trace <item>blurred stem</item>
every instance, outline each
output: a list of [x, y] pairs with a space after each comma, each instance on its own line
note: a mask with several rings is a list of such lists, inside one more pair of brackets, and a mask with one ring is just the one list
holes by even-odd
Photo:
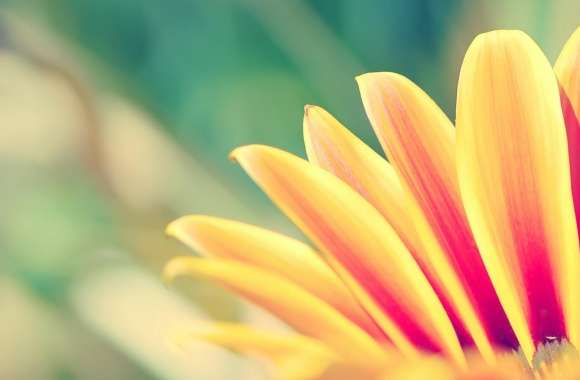
[[78, 100], [80, 108], [84, 116], [85, 143], [84, 144], [85, 150], [83, 151], [84, 161], [89, 170], [93, 175], [101, 189], [106, 195], [113, 196], [113, 192], [109, 180], [106, 169], [103, 163], [103, 157], [104, 151], [101, 146], [103, 140], [100, 136], [101, 125], [99, 114], [90, 90], [84, 82], [74, 73], [66, 68], [55, 63], [37, 58], [36, 62], [43, 68], [61, 78], [69, 87], [73, 92]]
[[82, 153], [82, 159], [88, 170], [96, 180], [97, 184], [105, 195], [113, 196], [113, 192], [108, 177], [106, 169], [103, 163], [103, 150], [101, 146], [102, 139], [100, 137], [101, 123], [98, 110], [90, 90], [84, 81], [80, 79], [81, 76], [64, 65], [54, 62], [18, 45], [16, 49], [18, 53], [44, 71], [53, 75], [60, 79], [73, 93], [78, 101], [80, 109], [84, 118], [83, 126], [84, 134], [84, 141]]

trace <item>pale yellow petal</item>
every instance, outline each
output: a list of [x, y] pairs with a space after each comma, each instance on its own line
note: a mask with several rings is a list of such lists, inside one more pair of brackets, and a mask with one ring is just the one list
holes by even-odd
[[277, 233], [254, 226], [234, 221], [207, 216], [197, 215], [183, 217], [171, 223], [166, 230], [168, 234], [174, 236], [200, 253], [211, 256], [235, 260], [254, 265], [280, 275], [302, 287], [309, 292], [330, 304], [377, 339], [385, 340], [385, 336], [359, 305], [345, 286], [319, 255], [306, 244]]
[[296, 285], [279, 276], [250, 265], [231, 260], [219, 259], [208, 259], [188, 257], [176, 257], [167, 264], [164, 274], [167, 279], [172, 279], [178, 276], [187, 275], [202, 277], [214, 281], [239, 294], [250, 301], [265, 308], [305, 335], [310, 336], [325, 343], [344, 359], [362, 366], [380, 367], [382, 362], [385, 358], [385, 351], [366, 333], [327, 304]]
[[330, 366], [340, 361], [339, 357], [328, 347], [321, 342], [298, 334], [280, 334], [240, 324], [220, 322], [222, 323], [200, 324], [175, 333], [175, 341], [182, 346], [192, 340], [204, 340], [241, 353], [248, 356], [266, 360], [274, 367], [272, 375], [281, 380], [312, 380], [320, 378]]

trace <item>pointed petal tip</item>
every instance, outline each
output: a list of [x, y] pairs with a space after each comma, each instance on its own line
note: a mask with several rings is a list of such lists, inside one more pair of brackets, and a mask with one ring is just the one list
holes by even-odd
[[367, 81], [368, 80], [377, 79], [375, 78], [381, 77], [385, 75], [395, 74], [397, 73], [391, 72], [368, 72], [366, 73], [360, 74], [356, 76], [355, 75], [355, 79], [360, 86], [360, 84]]
[[377, 72], [368, 72], [370, 73], [365, 73], [355, 76], [355, 81], [356, 81], [359, 88], [365, 85], [368, 81], [369, 80], [374, 78], [379, 74], [381, 73]]
[[184, 222], [182, 221], [190, 216], [184, 216], [170, 222], [166, 227], [164, 231], [166, 235], [170, 237], [177, 238], [179, 226]]
[[182, 274], [180, 269], [182, 268], [182, 261], [186, 258], [190, 257], [179, 256], [171, 259], [167, 262], [163, 268], [162, 273], [162, 280], [165, 285], [168, 286], [172, 283], [174, 279]]
[[319, 106], [315, 105], [305, 105], [305, 110], [303, 124], [304, 129], [309, 128], [316, 127], [318, 123], [312, 122], [313, 120], [311, 119], [322, 116], [328, 112], [323, 108]]
[[310, 120], [308, 119], [315, 115], [322, 110], [322, 108], [316, 105], [306, 104], [304, 107], [304, 112], [303, 127], [307, 129], [307, 124], [312, 124], [307, 122]]
[[186, 275], [193, 277], [202, 277], [210, 275], [221, 267], [226, 265], [230, 262], [227, 260], [218, 260], [189, 256], [175, 256], [168, 261], [163, 268], [162, 273], [162, 279], [166, 286], [170, 285], [176, 278]]
[[[364, 103], [368, 103], [372, 98], [383, 97], [388, 95], [397, 94], [403, 91], [422, 91], [411, 79], [401, 74], [393, 72], [372, 72], [357, 76], [356, 78], [360, 93]], [[369, 113], [368, 109], [366, 114], [370, 117]]]
[[229, 160], [242, 166], [250, 159], [254, 156], [255, 153], [258, 153], [266, 148], [266, 146], [257, 144], [249, 144], [251, 145], [246, 145], [238, 147], [231, 151], [228, 156]]
[[240, 163], [244, 160], [251, 157], [254, 154], [260, 154], [277, 151], [281, 151], [280, 149], [265, 145], [259, 144], [251, 144], [247, 145], [240, 146], [232, 150], [228, 156], [228, 158], [232, 161]]
[[196, 214], [194, 215], [189, 215], [183, 216], [169, 223], [165, 229], [165, 233], [167, 236], [175, 238], [179, 240], [183, 240], [181, 237], [186, 227], [190, 232], [194, 230], [197, 225], [204, 223], [210, 223], [213, 221], [220, 219], [206, 215]]
[[379, 80], [403, 78], [406, 79], [403, 75], [393, 72], [370, 72], [362, 74], [355, 77], [355, 79], [360, 88], [369, 84], [374, 81]]
[[244, 170], [249, 173], [260, 168], [264, 168], [264, 166], [277, 161], [281, 159], [284, 160], [288, 157], [294, 155], [282, 149], [266, 145], [258, 144], [252, 144], [239, 147], [233, 150], [230, 154], [230, 159], [241, 165]]
[[317, 107], [319, 106], [309, 104], [305, 104], [304, 107], [304, 114], [306, 118], [310, 112], [320, 107]]
[[239, 160], [239, 156], [251, 145], [247, 145], [243, 146], [240, 146], [235, 148], [229, 153], [228, 158], [230, 160], [237, 163]]
[[237, 147], [231, 151], [229, 155], [228, 156], [229, 159], [235, 162], [239, 162], [242, 159], [248, 154], [261, 148], [265, 146], [258, 144], [250, 144], [248, 145], [244, 145]]

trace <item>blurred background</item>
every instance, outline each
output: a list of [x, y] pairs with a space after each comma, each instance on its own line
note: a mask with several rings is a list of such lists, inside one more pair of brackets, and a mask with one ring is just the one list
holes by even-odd
[[373, 147], [378, 147], [364, 116], [353, 77], [367, 71], [397, 71], [415, 80], [453, 118], [457, 77], [464, 51], [477, 33], [498, 28], [521, 28], [535, 38], [552, 61], [579, 22], [580, 6], [576, 0], [357, 0], [3, 0], [0, 9], [0, 379], [124, 379], [267, 379], [267, 374], [256, 364], [227, 351], [196, 341], [179, 348], [168, 339], [168, 331], [204, 320], [242, 321], [284, 329], [277, 320], [208, 284], [188, 281], [166, 288], [161, 281], [160, 270], [169, 257], [191, 253], [164, 235], [165, 224], [179, 216], [194, 213], [231, 217], [297, 236], [296, 231], [243, 174], [240, 168], [226, 160], [229, 150], [246, 143], [266, 143], [303, 155], [301, 128], [304, 103], [324, 106]]

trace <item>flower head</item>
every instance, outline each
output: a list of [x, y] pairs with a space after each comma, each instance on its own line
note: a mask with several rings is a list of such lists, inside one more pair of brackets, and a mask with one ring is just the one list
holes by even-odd
[[214, 280], [273, 313], [296, 330], [296, 335], [278, 335], [241, 326], [218, 324], [197, 329], [196, 335], [230, 348], [269, 359], [281, 379], [395, 378], [478, 379], [571, 378], [580, 375], [580, 366], [574, 346], [580, 346], [580, 257], [576, 206], [580, 208], [580, 28], [567, 43], [553, 69], [537, 45], [520, 31], [495, 31], [479, 35], [467, 50], [459, 80], [455, 126], [430, 98], [409, 79], [394, 73], [368, 73], [357, 78], [367, 116], [389, 160], [383, 159], [319, 106], [305, 106], [304, 135], [308, 161], [272, 147], [254, 145], [237, 148], [231, 155], [275, 203], [299, 227], [316, 248], [276, 233], [238, 222], [203, 216], [188, 216], [171, 223], [167, 232], [203, 254], [205, 258], [179, 257], [168, 263], [165, 273], [168, 278], [188, 274]]

